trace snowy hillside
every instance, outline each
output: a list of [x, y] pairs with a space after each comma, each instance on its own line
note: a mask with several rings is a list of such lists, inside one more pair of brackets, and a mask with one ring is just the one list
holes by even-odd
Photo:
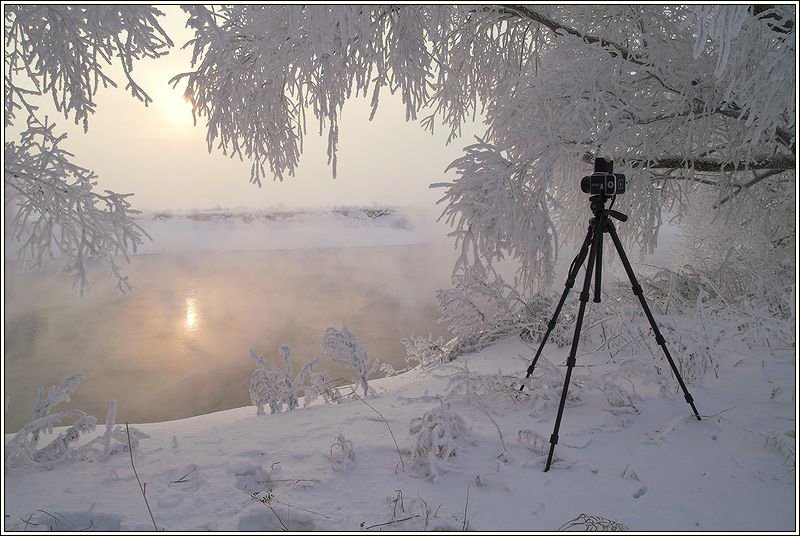
[[[445, 529], [547, 531], [559, 529], [624, 528], [641, 531], [796, 530], [795, 420], [796, 390], [794, 349], [770, 351], [729, 344], [716, 373], [691, 389], [704, 420], [696, 421], [670, 378], [642, 377], [619, 383], [603, 381], [617, 366], [605, 364], [609, 356], [590, 353], [579, 357], [553, 468], [544, 474], [544, 462], [563, 377], [566, 349], [548, 348], [524, 394], [515, 391], [532, 356], [533, 348], [512, 337], [480, 352], [441, 365], [371, 382], [378, 395], [258, 417], [253, 406], [163, 424], [130, 425], [150, 437], [140, 438], [134, 461], [158, 528], [170, 531], [201, 530], [236, 531], [324, 530], [328, 531]], [[153, 530], [127, 451], [122, 450], [101, 461], [60, 464], [49, 470], [28, 465], [5, 470], [5, 530]], [[670, 387], [659, 392], [657, 383]]]

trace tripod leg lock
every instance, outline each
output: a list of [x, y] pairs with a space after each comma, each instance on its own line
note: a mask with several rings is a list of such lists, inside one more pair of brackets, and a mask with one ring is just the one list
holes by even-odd
[[551, 319], [548, 323], [547, 325], [549, 330], [553, 330], [555, 328], [557, 321], [556, 319]]
[[693, 397], [688, 392], [685, 394], [685, 398], [686, 402], [692, 405], [694, 400], [693, 401]]
[[550, 441], [551, 445], [556, 445], [558, 442], [559, 437], [557, 434], [553, 433], [550, 438]]
[[580, 296], [579, 301], [584, 302], [588, 302], [589, 300], [589, 292], [588, 290], [586, 291], [581, 292]]
[[576, 363], [576, 358], [574, 357], [568, 357], [566, 363], [568, 367], [574, 367]]

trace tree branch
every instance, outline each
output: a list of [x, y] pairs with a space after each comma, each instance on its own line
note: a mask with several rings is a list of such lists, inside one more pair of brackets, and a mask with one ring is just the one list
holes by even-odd
[[740, 171], [749, 170], [771, 170], [777, 173], [796, 169], [795, 159], [792, 155], [779, 154], [772, 156], [748, 161], [730, 162], [704, 158], [689, 159], [678, 157], [667, 157], [656, 160], [628, 160], [628, 164], [633, 164], [637, 167], [647, 167], [651, 169], [683, 169], [688, 168], [700, 172]]
[[597, 44], [606, 49], [614, 56], [619, 56], [628, 61], [638, 65], [646, 65], [645, 61], [640, 57], [621, 45], [612, 41], [591, 35], [586, 35], [575, 29], [548, 18], [524, 5], [500, 5], [500, 12], [506, 14], [513, 15], [532, 20], [548, 28], [557, 35], [564, 33], [583, 39], [587, 44]]
[[750, 181], [742, 185], [737, 185], [738, 190], [726, 196], [718, 203], [713, 206], [713, 208], [720, 208], [724, 204], [743, 191], [771, 176], [781, 173], [781, 171], [769, 170], [759, 175], [754, 173], [754, 178]]
[[793, 27], [793, 20], [782, 19], [779, 15], [772, 11], [775, 6], [768, 4], [756, 4], [749, 7], [751, 14], [761, 21], [767, 21], [767, 26], [773, 31], [783, 34], [789, 34]]

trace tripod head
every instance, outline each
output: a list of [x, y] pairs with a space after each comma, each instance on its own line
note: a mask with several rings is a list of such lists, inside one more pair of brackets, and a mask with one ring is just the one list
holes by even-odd
[[590, 207], [595, 217], [599, 218], [604, 216], [607, 217], [612, 217], [622, 222], [627, 221], [628, 216], [621, 212], [605, 208], [605, 204], [608, 200], [612, 200], [613, 205], [613, 196], [601, 194], [602, 195], [594, 195], [590, 197]]

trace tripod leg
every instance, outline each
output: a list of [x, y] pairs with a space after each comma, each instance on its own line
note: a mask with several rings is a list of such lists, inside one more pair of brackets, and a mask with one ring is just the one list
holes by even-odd
[[[527, 370], [526, 379], [532, 375], [539, 358], [548, 339], [557, 322], [559, 316], [568, 294], [573, 286], [581, 265], [582, 265], [589, 251], [589, 248], [592, 243], [594, 224], [589, 226], [588, 232], [583, 244], [570, 269], [564, 290], [553, 315], [547, 326], [547, 329], [543, 337], [533, 360]], [[522, 392], [524, 388], [524, 383], [518, 391]]]
[[[597, 246], [595, 273], [594, 298], [595, 303], [601, 303], [602, 274], [603, 245], [602, 236]], [[597, 231], [602, 234], [604, 229], [601, 228]]]
[[666, 341], [660, 331], [644, 297], [642, 289], [638, 282], [618, 236], [612, 222], [609, 222], [609, 231], [616, 248], [633, 288], [633, 292], [638, 298], [646, 316], [655, 335], [657, 343], [661, 347], [684, 394], [685, 399], [692, 409], [697, 420], [702, 420], [695, 406], [694, 402], [666, 345]]
[[575, 365], [575, 359], [586, 306], [589, 297], [592, 275], [599, 243], [602, 241], [602, 228], [605, 218], [595, 218], [595, 225], [592, 244], [587, 265], [583, 288], [580, 297], [580, 303], [570, 353], [567, 362], [567, 370], [553, 432], [550, 439], [550, 447], [545, 469], [545, 472], [549, 471], [553, 456], [555, 447], [558, 442], [558, 435], [568, 391], [572, 372]]

